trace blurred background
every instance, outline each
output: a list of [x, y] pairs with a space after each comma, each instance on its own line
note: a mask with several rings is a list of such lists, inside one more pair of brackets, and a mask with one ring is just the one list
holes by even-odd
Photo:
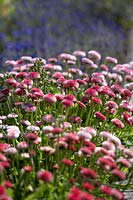
[[86, 51], [94, 49], [100, 52], [104, 58], [106, 56], [110, 56], [118, 58], [120, 63], [125, 62], [133, 61], [133, 0], [60, 0], [0, 0], [0, 66], [4, 65], [5, 60], [10, 59], [17, 59], [23, 55], [47, 58], [56, 56], [62, 52], [66, 52], [70, 53], [76, 50], [82, 50]]

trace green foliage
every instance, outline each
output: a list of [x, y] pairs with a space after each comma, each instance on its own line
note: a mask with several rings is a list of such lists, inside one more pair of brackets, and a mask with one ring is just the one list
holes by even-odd
[[0, 4], [7, 4], [11, 3], [12, 0], [0, 0]]

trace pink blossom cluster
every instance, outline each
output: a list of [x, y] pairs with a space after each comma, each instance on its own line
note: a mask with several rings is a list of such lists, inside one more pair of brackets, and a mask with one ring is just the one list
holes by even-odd
[[[119, 64], [117, 58], [110, 57], [102, 58], [101, 54], [93, 49], [87, 52], [76, 50], [72, 53], [62, 53], [57, 56], [47, 60], [42, 58], [33, 58], [29, 56], [24, 56], [17, 60], [7, 60], [6, 64], [12, 67], [12, 71], [0, 74], [0, 140], [0, 199], [15, 199], [14, 198], [26, 199], [28, 195], [34, 195], [28, 198], [38, 199], [41, 198], [52, 199], [52, 195], [56, 198], [58, 195], [69, 200], [97, 200], [112, 199], [124, 200], [121, 182], [118, 186], [114, 184], [119, 181], [129, 181], [125, 188], [130, 186], [131, 175], [133, 162], [133, 153], [132, 149], [133, 139], [133, 67], [132, 63]], [[6, 191], [10, 188], [11, 192], [11, 198]]]

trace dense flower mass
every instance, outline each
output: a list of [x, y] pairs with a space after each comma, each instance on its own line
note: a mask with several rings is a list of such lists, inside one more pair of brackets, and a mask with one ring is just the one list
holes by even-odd
[[[107, 57], [104, 59], [100, 53], [94, 50], [86, 52], [77, 50], [72, 53], [61, 53], [56, 57], [47, 59], [24, 56], [17, 60], [10, 60], [6, 61], [7, 65], [12, 67], [12, 71], [0, 74], [0, 175], [0, 199], [18, 200], [33, 199], [44, 199], [90, 200], [116, 199], [121, 200], [125, 198], [123, 192], [131, 187], [133, 156], [132, 146], [133, 138], [133, 109], [132, 98], [133, 88], [128, 85], [133, 80], [125, 78], [128, 69], [133, 75], [133, 63], [126, 65], [127, 70], [122, 71], [122, 74], [115, 71], [118, 66], [118, 59], [111, 57]], [[107, 66], [101, 69], [101, 65]]]

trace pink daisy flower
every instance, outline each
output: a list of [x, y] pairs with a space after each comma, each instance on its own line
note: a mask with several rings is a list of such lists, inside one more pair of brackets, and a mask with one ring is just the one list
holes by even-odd
[[43, 169], [39, 171], [38, 170], [37, 177], [40, 181], [41, 180], [46, 183], [52, 182], [54, 178], [52, 173], [50, 171], [44, 170]]
[[123, 125], [122, 121], [117, 118], [115, 118], [111, 120], [112, 123], [118, 127], [122, 129], [124, 128], [124, 123]]
[[107, 119], [107, 117], [100, 112], [95, 112], [96, 117], [102, 120], [102, 121], [106, 121]]

